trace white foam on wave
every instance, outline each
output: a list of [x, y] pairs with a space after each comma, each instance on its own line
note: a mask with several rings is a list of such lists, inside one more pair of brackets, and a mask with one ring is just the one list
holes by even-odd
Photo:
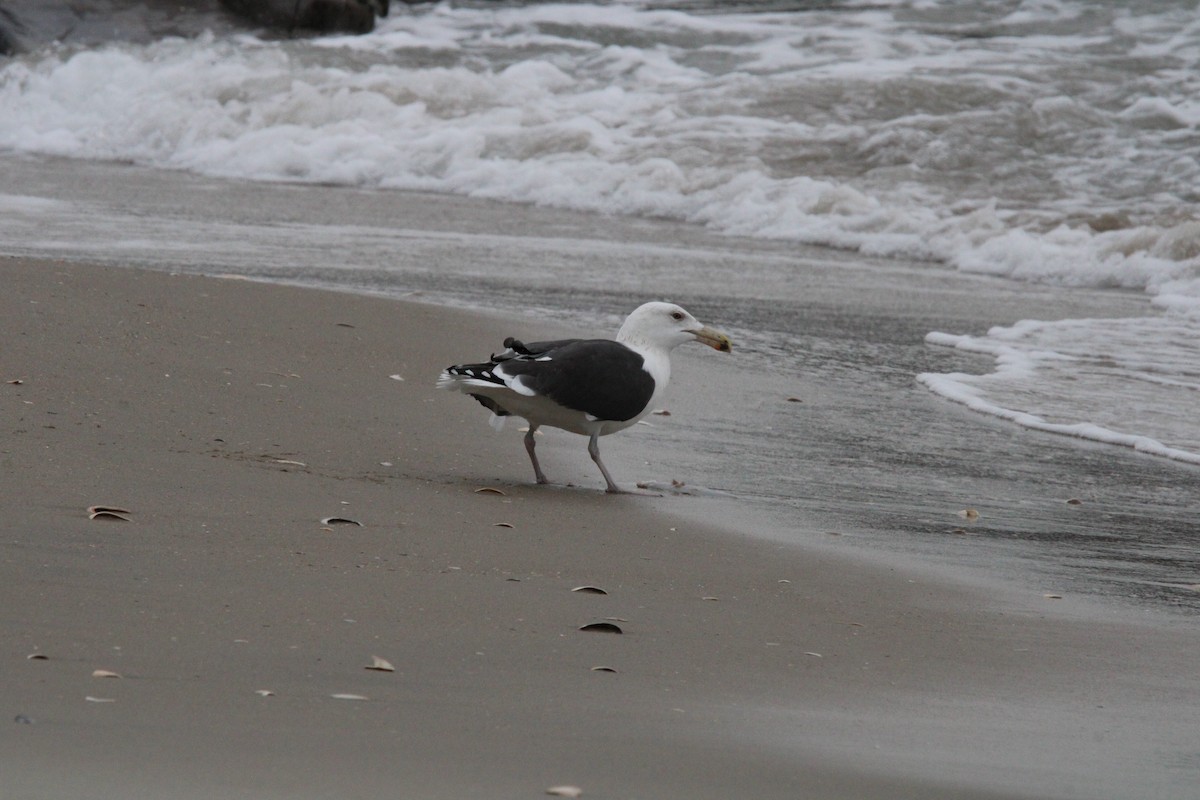
[[1121, 446], [1186, 463], [1200, 464], [1200, 429], [1196, 424], [1196, 411], [1200, 403], [1200, 319], [1171, 314], [1160, 317], [1088, 320], [1024, 321], [1012, 326], [992, 328], [983, 338], [935, 332], [926, 336], [927, 343], [990, 356], [995, 362], [994, 371], [982, 375], [963, 373], [918, 375], [918, 380], [936, 393], [973, 410], [1013, 422], [1030, 429]]
[[[997, 166], [985, 162], [990, 149], [1016, 146], [981, 107], [1029, 102], [1032, 134], [1046, 140], [1073, 135], [1108, 136], [1105, 111], [1030, 84], [1028, 62], [1089, 36], [1025, 37], [1032, 54], [1020, 57], [900, 23], [888, 8], [786, 15], [698, 15], [626, 5], [551, 4], [488, 10], [439, 7], [395, 16], [374, 35], [289, 43], [263, 42], [246, 36], [37, 54], [0, 66], [0, 148], [64, 156], [119, 159], [222, 176], [439, 191], [606, 213], [670, 217], [738, 235], [787, 239], [881, 255], [946, 261], [964, 270], [1073, 285], [1145, 288], [1187, 277], [1198, 268], [1197, 235], [1184, 221], [1164, 221], [1169, 197], [1153, 222], [1098, 234], [1081, 221], [1096, 195], [1089, 184], [1120, 162], [1117, 145], [1102, 140], [1099, 154], [1113, 162], [1102, 169], [1086, 153], [1056, 152], [1045, 165], [1081, 185], [1055, 200], [988, 197], [969, 184], [956, 196], [931, 181], [942, 175], [993, 175], [1004, 192]], [[1188, 100], [1140, 97], [1115, 116], [1189, 119]], [[1149, 134], [1125, 160], [1177, 158], [1178, 148], [1152, 151], [1156, 139]], [[1003, 25], [1041, 25], [1060, 3], [1001, 19]], [[1189, 171], [1157, 171], [1187, 186]], [[1079, 218], [1046, 227], [1047, 213]], [[1188, 44], [1162, 45], [1174, 54]], [[841, 104], [823, 98], [843, 93]]]

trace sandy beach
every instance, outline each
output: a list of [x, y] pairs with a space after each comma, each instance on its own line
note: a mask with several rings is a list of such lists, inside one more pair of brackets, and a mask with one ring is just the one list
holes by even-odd
[[[23, 259], [0, 260], [3, 400], [3, 633], [5, 737], [0, 759], [5, 798], [523, 798], [568, 784], [595, 798], [1187, 798], [1200, 780], [1194, 628], [1155, 619], [1110, 621], [1099, 606], [1002, 592], [702, 524], [672, 512], [690, 498], [605, 495], [579, 438], [553, 433], [541, 444], [547, 469], [575, 486], [533, 486], [515, 424], [498, 436], [468, 399], [436, 392], [432, 382], [442, 366], [482, 352], [511, 333], [514, 320], [394, 300], [222, 279]], [[130, 521], [88, 519], [93, 504], [127, 508]], [[580, 625], [615, 620], [624, 634], [581, 632]], [[389, 661], [395, 671], [365, 670], [375, 656]], [[607, 596], [570, 591], [580, 585], [603, 587]], [[321, 523], [330, 516], [354, 519], [362, 526]]]

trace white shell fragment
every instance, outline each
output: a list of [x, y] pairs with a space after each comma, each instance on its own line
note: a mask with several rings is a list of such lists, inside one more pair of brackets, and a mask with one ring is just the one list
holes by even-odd
[[481, 487], [474, 490], [474, 493], [483, 494], [493, 494], [502, 496], [506, 496], [506, 492], [494, 487]]
[[346, 693], [336, 693], [329, 696], [333, 699], [351, 701], [366, 701], [370, 699], [365, 696], [356, 694]]
[[582, 788], [570, 785], [562, 785], [550, 787], [545, 790], [545, 795], [570, 798], [579, 798], [582, 794]]
[[273, 691], [265, 689], [260, 689], [255, 691], [255, 695], [256, 694], [263, 697], [272, 697], [276, 695]]
[[612, 673], [616, 673], [617, 671], [615, 668], [607, 666], [598, 666], [590, 667], [591, 671], [603, 672]]
[[29, 660], [48, 660], [49, 657], [45, 654], [36, 652], [28, 655], [25, 657]]
[[335, 525], [350, 525], [362, 527], [362, 523], [352, 519], [343, 517], [328, 517], [320, 520], [321, 524], [326, 526]]
[[101, 669], [97, 669], [92, 672], [92, 677], [97, 678], [114, 678], [118, 679], [122, 677], [119, 673], [109, 670]]
[[512, 524], [507, 522], [498, 522], [493, 524], [494, 528], [495, 527], [507, 528], [512, 529], [516, 527]]
[[91, 696], [90, 695], [85, 697], [85, 701], [95, 703], [114, 703], [117, 701], [112, 698], [103, 698]]
[[87, 511], [90, 519], [111, 519], [123, 521], [131, 521], [130, 511], [123, 508], [112, 506], [95, 505], [88, 507]]
[[588, 585], [582, 585], [571, 589], [572, 592], [602, 595], [608, 595], [607, 591], [599, 587]]
[[973, 508], [967, 508], [958, 512], [959, 516], [971, 521], [977, 520], [980, 515], [979, 511]]
[[589, 632], [597, 632], [618, 634], [622, 634], [623, 630], [616, 624], [609, 622], [600, 622], [584, 625], [579, 628], [580, 631]]
[[372, 662], [364, 667], [366, 669], [375, 671], [394, 672], [395, 670], [394, 666], [388, 661], [378, 656], [372, 656]]

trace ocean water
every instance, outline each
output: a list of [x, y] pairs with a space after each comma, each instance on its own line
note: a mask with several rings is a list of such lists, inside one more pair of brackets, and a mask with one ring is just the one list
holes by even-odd
[[[794, 260], [821, 259], [878, 287], [869, 305], [885, 306], [896, 275], [922, 271], [921, 291], [954, 284], [946, 300], [985, 309], [1012, 290], [1037, 297], [1044, 316], [979, 327], [990, 314], [945, 313], [921, 332], [920, 358], [891, 353], [898, 388], [928, 394], [930, 423], [1020, 429], [1099, 465], [1130, 449], [1153, 460], [1172, 509], [1191, 508], [1200, 447], [1200, 21], [1193, 2], [1000, 1], [642, 2], [598, 3], [453, 2], [398, 8], [369, 36], [286, 40], [226, 32], [140, 42], [44, 46], [0, 62], [0, 154], [113, 162], [252, 184], [337, 186], [380, 192], [408, 190], [508, 202], [627, 221], [622, 237], [649, 225], [632, 264], [622, 261], [620, 241], [606, 244], [630, 294], [672, 286], [658, 272], [652, 223], [681, 224], [705, 231], [686, 295], [694, 304], [736, 310], [753, 358], [808, 370], [820, 359], [793, 356], [811, 343], [788, 298], [842, 279], [804, 271]], [[244, 231], [147, 208], [112, 222], [99, 206], [0, 184], [0, 230], [8, 252], [108, 254], [126, 260], [166, 258], [215, 271], [257, 259], [268, 278], [295, 279], [297, 231], [263, 219], [251, 241]], [[467, 282], [408, 276], [442, 300], [568, 312], [580, 305], [550, 264], [508, 262], [506, 269], [543, 289], [531, 303], [480, 273]], [[305, 273], [318, 282], [386, 290], [392, 219], [339, 229], [351, 253], [336, 271]], [[1196, 584], [1194, 551], [1152, 581]], [[767, 494], [792, 495], [787, 464], [767, 461], [755, 475], [784, 475]], [[570, 261], [569, 218], [547, 252]], [[575, 275], [583, 290], [601, 295], [619, 281]], [[482, 261], [503, 242], [480, 238], [471, 245]], [[1181, 510], [1154, 548], [1186, 529]], [[753, 338], [762, 329], [783, 337], [788, 345]], [[739, 249], [756, 251], [753, 268], [739, 261]], [[877, 469], [894, 468], [880, 447]], [[48, 241], [55, 226], [75, 233]]]

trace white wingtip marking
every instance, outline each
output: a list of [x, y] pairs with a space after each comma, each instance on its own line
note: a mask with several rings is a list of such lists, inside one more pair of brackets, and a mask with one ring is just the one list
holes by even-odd
[[468, 392], [468, 387], [481, 387], [493, 389], [501, 388], [495, 382], [476, 378], [467, 377], [462, 374], [455, 374], [444, 370], [437, 380], [436, 388], [441, 389]]

